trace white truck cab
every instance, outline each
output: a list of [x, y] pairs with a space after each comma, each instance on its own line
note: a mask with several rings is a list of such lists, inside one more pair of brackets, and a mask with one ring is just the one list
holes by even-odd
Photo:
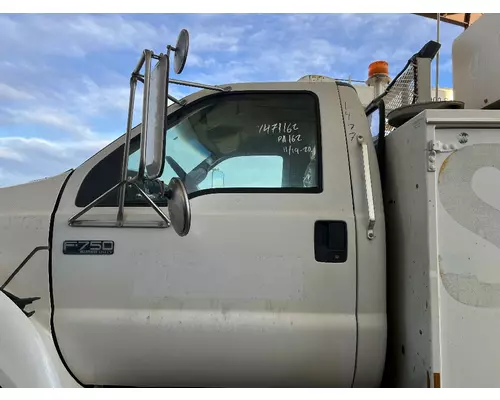
[[[239, 84], [212, 86], [170, 78], [170, 53], [176, 74], [182, 72], [187, 57], [188, 33], [182, 30], [176, 46], [168, 46], [166, 55], [145, 50], [132, 74], [127, 133], [76, 168], [50, 178], [0, 190], [0, 387], [126, 387], [470, 387], [499, 386], [500, 286], [500, 191], [497, 185], [500, 155], [500, 86], [497, 75], [500, 14], [484, 15], [455, 40], [453, 49], [454, 101], [431, 101], [431, 61], [439, 49], [440, 43], [429, 41], [388, 84], [387, 63], [372, 63], [369, 92], [359, 93], [349, 84], [312, 74], [296, 82]], [[132, 128], [136, 83], [144, 83], [142, 123]], [[169, 83], [203, 89], [179, 101], [169, 95]], [[364, 107], [371, 90], [375, 97]]]
[[[208, 87], [170, 106], [164, 127], [159, 105], [145, 91], [150, 121], [131, 129], [123, 136], [73, 170], [49, 179], [0, 190], [0, 225], [5, 232], [0, 251], [0, 311], [7, 308], [11, 319], [3, 319], [2, 335], [9, 335], [9, 342], [0, 341], [0, 354], [23, 352], [29, 334], [46, 358], [45, 369], [32, 362], [15, 369], [7, 357], [0, 357], [0, 386], [296, 386], [377, 386], [382, 378], [386, 349], [385, 274], [385, 234], [383, 204], [377, 161], [368, 121], [355, 89], [339, 81], [239, 84], [217, 90]], [[158, 78], [164, 58], [152, 54], [148, 61], [158, 59], [157, 69], [140, 77], [151, 94]], [[160, 162], [156, 179], [147, 179], [146, 174], [158, 166]], [[141, 126], [148, 126], [147, 136], [142, 134]], [[148, 157], [162, 156], [148, 164]], [[17, 332], [29, 325], [30, 331]]]

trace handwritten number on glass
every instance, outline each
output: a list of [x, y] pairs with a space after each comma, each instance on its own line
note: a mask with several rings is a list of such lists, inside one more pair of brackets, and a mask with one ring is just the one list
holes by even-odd
[[266, 124], [262, 124], [257, 126], [258, 132], [268, 134], [286, 134], [286, 133], [290, 134], [295, 131], [299, 130], [297, 123], [287, 122], [278, 122], [280, 123]]

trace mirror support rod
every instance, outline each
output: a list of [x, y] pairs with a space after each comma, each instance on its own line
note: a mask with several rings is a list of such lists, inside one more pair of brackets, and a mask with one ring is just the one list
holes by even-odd
[[86, 213], [91, 209], [98, 204], [111, 193], [115, 190], [120, 188], [126, 184], [128, 182], [121, 181], [112, 187], [95, 199], [90, 203], [82, 210], [73, 216], [69, 219], [69, 225], [74, 225], [77, 219]]
[[[147, 78], [149, 77], [149, 71], [151, 63], [151, 59], [153, 52], [149, 50], [144, 50], [136, 67], [131, 74], [130, 85], [130, 91], [129, 106], [127, 122], [127, 129], [124, 148], [122, 167], [121, 182], [127, 182], [128, 160], [128, 156], [130, 148], [130, 143], [133, 119], [133, 112], [135, 101], [135, 94], [138, 80], [140, 76], [139, 73], [145, 63], [146, 65], [145, 77], [146, 82], [145, 85], [149, 90], [149, 83]], [[124, 218], [124, 208], [126, 185], [119, 186], [120, 187], [117, 217], [117, 224], [123, 224]], [[148, 96], [144, 96], [143, 103], [147, 106], [149, 100]], [[144, 165], [139, 165], [139, 169], [138, 176], [140, 176], [141, 166], [144, 170]], [[145, 113], [147, 118], [147, 109], [143, 109], [143, 119]], [[144, 143], [141, 143], [141, 152], [143, 152]], [[147, 93], [145, 89], [144, 93]]]
[[146, 51], [143, 51], [143, 52], [139, 61], [132, 73], [132, 75], [136, 75], [139, 74], [140, 70], [141, 70], [143, 65], [145, 61], [145, 57]]
[[[137, 85], [137, 78], [133, 75], [130, 80], [130, 88], [129, 109], [127, 123], [127, 129], [124, 146], [124, 150], [122, 166], [121, 182], [126, 182], [127, 178], [128, 164], [128, 156], [130, 149], [130, 137], [132, 128], [134, 103], [135, 97], [135, 93]], [[123, 223], [124, 217], [124, 211], [125, 193], [126, 189], [125, 185], [120, 186], [119, 199], [119, 207], [117, 215], [117, 219], [118, 223]]]
[[230, 87], [226, 87], [224, 88], [216, 86], [211, 85], [207, 85], [199, 83], [174, 79], [169, 79], [169, 83], [185, 86], [198, 88], [211, 90], [218, 91], [230, 91], [231, 89]]
[[177, 104], [182, 106], [183, 105], [187, 102], [184, 100], [179, 100], [170, 95], [168, 95], [168, 99]]
[[[139, 186], [133, 179], [119, 182], [111, 188], [90, 203], [82, 210], [69, 219], [68, 224], [75, 227], [129, 227], [152, 228], [166, 228], [170, 227], [171, 223], [170, 219], [165, 214], [149, 197]], [[90, 220], [77, 220], [102, 201], [117, 189], [124, 190], [127, 184], [133, 185], [160, 217], [163, 221], [134, 222], [128, 223], [123, 220], [123, 215], [121, 220], [118, 219], [110, 221]]]
[[131, 182], [155, 211], [162, 219], [165, 223], [167, 227], [170, 226], [171, 221], [170, 220], [163, 212], [140, 187], [136, 182]]

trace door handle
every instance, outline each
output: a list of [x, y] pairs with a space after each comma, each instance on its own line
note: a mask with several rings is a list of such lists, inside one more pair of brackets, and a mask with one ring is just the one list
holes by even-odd
[[365, 185], [366, 195], [368, 207], [368, 219], [367, 236], [369, 240], [375, 239], [374, 228], [376, 220], [375, 215], [375, 211], [373, 194], [372, 189], [371, 175], [369, 161], [369, 157], [367, 145], [362, 135], [358, 135], [357, 140], [361, 147], [362, 151], [363, 164]]
[[317, 262], [332, 263], [344, 263], [347, 259], [347, 252], [348, 248], [347, 241], [347, 225], [345, 221], [316, 221], [314, 228], [314, 242], [315, 258]]

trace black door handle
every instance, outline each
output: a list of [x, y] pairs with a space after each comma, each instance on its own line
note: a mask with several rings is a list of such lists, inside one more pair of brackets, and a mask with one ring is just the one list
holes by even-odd
[[314, 236], [315, 258], [317, 262], [334, 263], [344, 263], [347, 259], [347, 225], [345, 221], [315, 221]]

